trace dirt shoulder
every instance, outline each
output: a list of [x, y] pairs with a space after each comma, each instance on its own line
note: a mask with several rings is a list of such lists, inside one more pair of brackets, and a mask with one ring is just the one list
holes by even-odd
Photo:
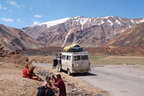
[[[22, 77], [22, 72], [23, 66], [21, 65], [10, 63], [4, 63], [0, 62], [0, 96], [36, 96], [37, 92], [38, 92], [37, 88], [41, 86], [44, 83], [42, 82]], [[80, 79], [81, 78], [69, 76], [65, 73], [63, 72], [59, 74], [63, 75], [62, 76], [64, 81], [65, 81], [67, 92], [67, 96], [109, 96], [107, 92], [103, 91], [102, 90], [98, 88], [93, 88], [95, 87], [91, 86]], [[35, 73], [43, 72], [47, 72], [48, 74], [53, 73], [57, 73], [57, 71], [55, 70], [53, 70], [49, 67], [36, 67]], [[39, 73], [38, 75], [44, 79], [45, 77], [45, 75], [41, 76]]]
[[37, 87], [39, 87], [40, 86], [42, 82], [41, 82], [34, 80], [26, 78], [23, 78], [22, 75], [22, 68], [23, 68], [22, 66], [10, 63], [1, 63], [0, 61], [0, 96], [36, 96], [37, 92]]

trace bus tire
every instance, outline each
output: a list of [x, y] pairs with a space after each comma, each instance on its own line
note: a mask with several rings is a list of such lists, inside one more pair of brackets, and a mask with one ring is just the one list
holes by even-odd
[[71, 75], [71, 73], [69, 69], [67, 69], [67, 74], [70, 75]]
[[83, 74], [88, 75], [89, 72], [86, 72]]
[[59, 72], [63, 71], [62, 70], [62, 69], [61, 65], [58, 65], [57, 70]]

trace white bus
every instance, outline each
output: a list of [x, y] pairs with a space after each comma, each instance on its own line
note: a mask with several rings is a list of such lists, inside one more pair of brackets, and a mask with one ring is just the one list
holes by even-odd
[[72, 73], [86, 73], [90, 71], [90, 63], [89, 59], [88, 52], [61, 52], [61, 64], [60, 65], [62, 66], [58, 66], [58, 70], [60, 71], [61, 70], [66, 70], [69, 75]]

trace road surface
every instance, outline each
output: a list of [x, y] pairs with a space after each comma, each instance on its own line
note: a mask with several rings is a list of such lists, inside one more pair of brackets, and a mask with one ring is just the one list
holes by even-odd
[[106, 66], [94, 66], [93, 65], [92, 70], [89, 75], [85, 76], [80, 76], [81, 79], [96, 87], [98, 87], [109, 92], [113, 96], [144, 96], [144, 68], [140, 68], [142, 67], [138, 65], [108, 65]]
[[[96, 65], [91, 67], [91, 72], [87, 75], [78, 75], [78, 77], [87, 82], [95, 87], [98, 87], [104, 90], [109, 92], [112, 96], [144, 96], [144, 66], [143, 68], [139, 65], [100, 65]], [[45, 66], [49, 67], [52, 65], [50, 64], [37, 64], [39, 63], [33, 65], [40, 66]]]

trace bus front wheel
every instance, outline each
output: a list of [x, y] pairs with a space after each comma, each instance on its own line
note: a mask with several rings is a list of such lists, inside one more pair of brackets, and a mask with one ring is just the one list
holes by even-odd
[[62, 71], [62, 68], [60, 64], [57, 66], [57, 71], [60, 72]]
[[71, 73], [69, 69], [67, 69], [67, 74], [70, 75], [71, 75]]

